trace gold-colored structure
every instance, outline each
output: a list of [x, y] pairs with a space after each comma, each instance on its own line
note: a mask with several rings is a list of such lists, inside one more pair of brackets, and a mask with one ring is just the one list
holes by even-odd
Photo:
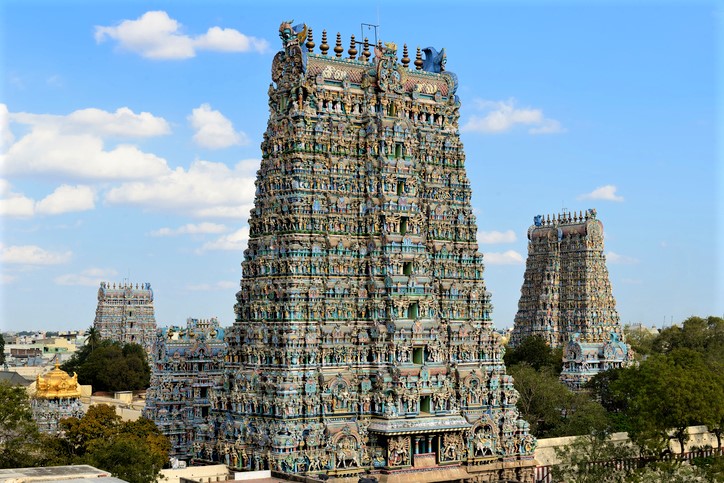
[[35, 395], [36, 398], [45, 399], [73, 398], [80, 398], [81, 392], [76, 373], [71, 377], [66, 371], [60, 370], [59, 363], [55, 363], [55, 368], [45, 376], [38, 375], [36, 379], [36, 387], [37, 391]]
[[55, 368], [44, 376], [38, 375], [36, 379], [36, 391], [31, 402], [33, 416], [37, 423], [40, 431], [51, 433], [56, 432], [58, 423], [61, 419], [69, 417], [82, 417], [83, 413], [80, 403], [81, 390], [76, 372], [71, 377], [68, 373], [60, 369], [59, 365], [56, 361]]

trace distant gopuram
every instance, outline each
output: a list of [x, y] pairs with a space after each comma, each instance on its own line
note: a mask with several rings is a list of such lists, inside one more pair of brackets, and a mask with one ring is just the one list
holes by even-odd
[[98, 294], [98, 303], [94, 322], [94, 326], [102, 339], [108, 339], [122, 343], [135, 343], [143, 346], [150, 357], [156, 335], [156, 325], [153, 302], [153, 292], [149, 283], [138, 284], [101, 282]]
[[399, 62], [397, 45], [351, 41], [345, 56], [340, 34], [330, 52], [325, 30], [317, 54], [310, 27], [284, 22], [280, 28], [283, 49], [274, 57], [269, 95], [270, 116], [264, 137], [241, 285], [235, 308], [236, 321], [228, 333], [228, 389], [217, 404], [218, 444], [199, 448], [198, 458], [208, 456], [240, 469], [270, 469], [283, 472], [322, 475], [336, 481], [355, 481], [366, 473], [382, 482], [411, 481], [533, 481], [535, 440], [516, 410], [517, 394], [502, 362], [503, 346], [492, 328], [490, 295], [483, 280], [483, 257], [476, 244], [476, 229], [458, 124], [457, 76], [445, 70], [445, 50], [418, 49], [411, 60], [405, 45]]
[[595, 210], [589, 209], [584, 213], [564, 213], [551, 217], [536, 216], [528, 232], [529, 243], [525, 274], [511, 341], [514, 346], [530, 335], [540, 336], [552, 347], [564, 347], [564, 369], [560, 378], [573, 389], [578, 389], [598, 372], [626, 364], [632, 355], [624, 340], [620, 319], [616, 310], [603, 249], [603, 224], [597, 219]]

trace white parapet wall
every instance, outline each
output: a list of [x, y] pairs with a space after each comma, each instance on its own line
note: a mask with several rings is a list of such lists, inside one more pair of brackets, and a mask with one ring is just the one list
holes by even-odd
[[229, 479], [230, 475], [227, 466], [223, 464], [216, 465], [200, 466], [194, 466], [176, 469], [162, 469], [157, 480], [158, 483], [180, 483], [181, 479], [192, 480], [202, 483], [212, 483], [218, 481], [225, 481]]
[[[561, 437], [557, 438], [546, 438], [538, 440], [538, 445], [535, 451], [535, 457], [538, 466], [550, 466], [560, 463], [555, 453], [556, 448], [561, 448], [573, 443], [576, 437]], [[687, 432], [689, 436], [688, 440], [685, 445], [685, 451], [690, 451], [695, 448], [707, 446], [716, 447], [717, 443], [716, 436], [708, 431], [707, 426], [692, 426], [687, 428]], [[627, 433], [622, 432], [612, 434], [612, 441], [621, 444], [632, 444], [629, 439]], [[676, 453], [680, 453], [679, 442], [672, 438], [669, 443], [670, 452]]]

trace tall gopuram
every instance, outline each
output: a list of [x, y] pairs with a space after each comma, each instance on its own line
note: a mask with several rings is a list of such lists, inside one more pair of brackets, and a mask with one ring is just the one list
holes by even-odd
[[483, 280], [483, 256], [477, 251], [475, 223], [458, 124], [457, 76], [445, 70], [445, 52], [429, 48], [410, 57], [406, 45], [398, 62], [398, 48], [392, 43], [372, 45], [352, 39], [345, 54], [339, 33], [331, 53], [324, 31], [317, 54], [311, 28], [286, 22], [280, 28], [283, 49], [274, 57], [269, 95], [270, 116], [264, 137], [241, 285], [235, 307], [236, 321], [228, 333], [228, 391], [219, 402], [218, 445], [212, 450], [217, 461], [228, 453], [233, 467], [324, 475], [336, 481], [357, 481], [358, 475], [369, 473], [381, 482], [414, 481], [532, 481], [535, 441], [515, 407], [518, 396], [501, 360], [505, 348], [492, 328], [490, 295]]
[[583, 213], [567, 212], [552, 216], [534, 216], [534, 223], [528, 230], [528, 255], [521, 294], [511, 340], [511, 345], [516, 345], [529, 336], [540, 336], [552, 347], [564, 347], [564, 368], [560, 379], [574, 389], [578, 389], [598, 372], [627, 364], [633, 354], [625, 343], [618, 313], [616, 309], [604, 253], [603, 224], [597, 218], [595, 210], [590, 209]]
[[151, 381], [147, 394], [143, 415], [154, 422], [171, 442], [170, 456], [184, 460], [206, 457], [201, 450], [205, 447], [212, 447], [215, 432], [214, 421], [210, 416], [212, 404], [223, 389], [226, 348], [223, 329], [216, 318], [206, 319], [188, 318], [185, 327], [174, 326], [158, 329], [153, 358]]
[[149, 283], [138, 284], [126, 283], [117, 283], [101, 282], [98, 292], [98, 303], [95, 316], [94, 325], [102, 339], [108, 339], [122, 343], [135, 343], [144, 347], [150, 359], [156, 336], [156, 325], [153, 302], [153, 292]]

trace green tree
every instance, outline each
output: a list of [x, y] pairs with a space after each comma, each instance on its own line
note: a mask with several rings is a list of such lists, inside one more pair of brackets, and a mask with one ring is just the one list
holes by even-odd
[[555, 451], [560, 463], [552, 468], [553, 481], [562, 482], [591, 483], [623, 483], [628, 481], [634, 470], [626, 465], [617, 465], [612, 462], [629, 460], [636, 457], [636, 449], [629, 445], [613, 442], [605, 432], [577, 437], [572, 444], [558, 447]]
[[689, 349], [704, 355], [708, 362], [724, 368], [724, 318], [711, 316], [706, 318], [696, 317], [691, 317], [685, 320], [680, 327], [674, 326], [664, 329], [653, 342], [653, 351], [662, 354], [667, 354], [678, 349]]
[[24, 387], [0, 383], [0, 468], [9, 468], [34, 466], [45, 459], [41, 437], [36, 424], [32, 417], [32, 413], [27, 393]]
[[722, 481], [716, 472], [709, 473], [685, 462], [676, 460], [664, 461], [639, 458], [635, 447], [627, 443], [617, 443], [612, 441], [607, 434], [599, 434], [578, 437], [573, 443], [556, 449], [556, 454], [561, 463], [552, 468], [553, 481], [583, 483], [687, 483], [717, 481]]
[[611, 382], [612, 404], [622, 408], [631, 437], [640, 444], [654, 450], [659, 450], [667, 445], [669, 437], [669, 430], [673, 430], [674, 438], [679, 442], [682, 453], [687, 439], [686, 428], [692, 425], [706, 425], [711, 428], [717, 427], [724, 418], [724, 377], [709, 366], [705, 361], [703, 355], [690, 349], [677, 348], [664, 355], [656, 355], [640, 363], [639, 367], [622, 370], [616, 380]]
[[88, 464], [108, 470], [115, 476], [133, 483], [147, 483], [154, 482], [159, 472], [167, 462], [170, 448], [170, 443], [153, 422], [145, 418], [134, 421], [123, 422], [112, 407], [104, 405], [93, 405], [82, 418], [68, 418], [61, 421], [60, 425], [64, 431], [59, 446], [70, 462], [82, 464]]
[[517, 405], [522, 418], [530, 423], [531, 432], [538, 437], [569, 436], [587, 434], [595, 430], [601, 431], [608, 427], [608, 423], [606, 413], [602, 406], [593, 400], [585, 393], [574, 393], [569, 388], [559, 381], [558, 377], [548, 368], [538, 371], [526, 364], [509, 366], [509, 373], [514, 377], [515, 387], [519, 394]]
[[504, 363], [508, 366], [525, 363], [537, 370], [547, 367], [551, 369], [555, 374], [560, 374], [562, 370], [562, 349], [552, 349], [541, 336], [529, 336], [522, 340], [518, 346], [514, 347], [507, 347], [504, 357]]
[[627, 325], [624, 329], [625, 340], [631, 347], [634, 351], [637, 360], [644, 359], [653, 352], [653, 345], [654, 341], [657, 337], [657, 335], [642, 327], [634, 327]]
[[62, 368], [68, 372], [77, 372], [80, 384], [91, 384], [95, 391], [116, 391], [139, 390], [148, 388], [150, 381], [150, 369], [145, 351], [139, 344], [126, 344], [122, 346], [120, 343], [102, 339], [94, 349], [87, 345], [80, 349]]

